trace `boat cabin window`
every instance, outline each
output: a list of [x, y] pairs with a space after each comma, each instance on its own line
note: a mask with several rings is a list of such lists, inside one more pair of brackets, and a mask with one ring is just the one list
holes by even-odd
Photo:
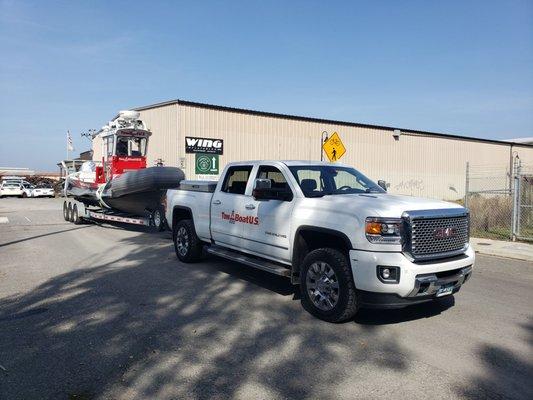
[[114, 151], [114, 138], [113, 136], [109, 136], [105, 138], [105, 146], [106, 150], [105, 152], [107, 156], [112, 156]]
[[127, 156], [136, 157], [145, 156], [146, 150], [147, 139], [143, 137], [119, 136], [117, 137], [116, 152], [116, 156]]

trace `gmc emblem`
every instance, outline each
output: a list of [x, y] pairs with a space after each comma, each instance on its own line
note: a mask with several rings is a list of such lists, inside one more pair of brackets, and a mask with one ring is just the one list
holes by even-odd
[[438, 228], [434, 230], [433, 234], [434, 238], [438, 239], [442, 239], [454, 237], [458, 234], [457, 233], [456, 228], [449, 227], [447, 228]]

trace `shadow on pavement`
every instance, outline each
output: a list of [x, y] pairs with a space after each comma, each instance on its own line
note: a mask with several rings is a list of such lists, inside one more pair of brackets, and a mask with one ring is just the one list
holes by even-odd
[[[484, 344], [477, 352], [482, 362], [484, 367], [481, 374], [471, 380], [471, 384], [457, 388], [457, 394], [462, 397], [469, 399], [489, 399], [498, 398], [521, 399], [533, 399], [533, 362], [531, 356], [531, 351], [533, 348], [533, 317], [530, 317], [529, 322], [521, 326], [525, 331], [527, 337], [526, 341], [530, 349], [529, 354], [517, 354], [505, 348], [489, 344]], [[498, 395], [505, 391], [505, 396]]]
[[355, 317], [355, 322], [364, 325], [382, 325], [393, 324], [420, 319], [425, 318], [429, 318], [440, 314], [455, 305], [455, 300], [453, 296], [448, 296], [431, 302], [414, 305], [399, 309], [385, 309], [381, 310], [371, 309], [361, 309]]
[[3, 247], [28, 241], [44, 237], [51, 236], [63, 233], [77, 230], [86, 228], [89, 226], [76, 226], [74, 224], [72, 228], [47, 233], [33, 236], [4, 243], [0, 243], [0, 248]]
[[[371, 365], [378, 367], [384, 373], [408, 370], [412, 355], [399, 343], [397, 335], [382, 330], [382, 325], [434, 315], [445, 310], [453, 299], [446, 300], [435, 312], [423, 306], [377, 314], [364, 310], [354, 324], [330, 324], [317, 320], [302, 310], [288, 281], [259, 271], [249, 270], [212, 257], [208, 263], [184, 264], [177, 262], [170, 242], [141, 234], [121, 240], [117, 245], [125, 249], [124, 256], [95, 266], [83, 267], [52, 278], [27, 294], [0, 299], [0, 363], [7, 371], [0, 371], [0, 392], [8, 399], [112, 398], [116, 399], [149, 398], [311, 398], [336, 399], [340, 395], [331, 388], [342, 387], [356, 390], [343, 396], [356, 396]], [[354, 378], [353, 371], [362, 364], [361, 375]]]
[[[0, 363], [7, 371], [0, 371], [0, 392], [8, 399], [46, 398], [57, 399], [79, 396], [87, 398], [213, 398], [252, 397], [334, 398], [328, 387], [343, 381], [350, 366], [369, 359], [385, 368], [406, 369], [408, 356], [393, 336], [375, 337], [377, 327], [362, 328], [355, 337], [346, 334], [342, 326], [320, 322], [303, 311], [298, 301], [292, 301], [293, 290], [287, 281], [216, 259], [205, 263], [184, 265], [176, 261], [171, 242], [164, 240], [150, 241], [150, 235], [141, 234], [123, 240], [117, 245], [129, 248], [126, 256], [94, 267], [78, 269], [53, 278], [26, 294], [0, 299]], [[361, 340], [368, 344], [372, 336], [376, 346], [360, 345]]]

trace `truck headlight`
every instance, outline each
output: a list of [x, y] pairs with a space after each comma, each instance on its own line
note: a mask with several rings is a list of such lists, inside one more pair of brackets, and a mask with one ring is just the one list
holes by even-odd
[[402, 220], [398, 218], [390, 218], [368, 217], [366, 221], [365, 231], [367, 239], [372, 243], [381, 244], [401, 244], [401, 226]]

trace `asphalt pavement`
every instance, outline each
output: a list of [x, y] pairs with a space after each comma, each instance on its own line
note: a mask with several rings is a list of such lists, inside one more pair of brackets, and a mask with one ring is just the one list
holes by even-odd
[[61, 199], [0, 199], [0, 399], [11, 399], [335, 399], [344, 398], [533, 399], [533, 263], [479, 255], [472, 279], [456, 294], [434, 303], [387, 311], [364, 310], [348, 323], [332, 324], [315, 319], [301, 308], [298, 296], [286, 279], [209, 256], [201, 264], [181, 264], [175, 257], [169, 234], [117, 225], [73, 225], [62, 220]]

